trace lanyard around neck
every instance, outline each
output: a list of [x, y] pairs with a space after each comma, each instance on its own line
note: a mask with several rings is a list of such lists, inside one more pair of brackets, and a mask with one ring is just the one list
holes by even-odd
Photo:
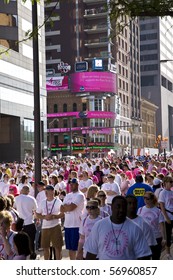
[[49, 213], [48, 208], [48, 200], [46, 200], [46, 205], [47, 215], [50, 214], [48, 215], [52, 214], [53, 209], [56, 201], [56, 198], [55, 198], [51, 209]]

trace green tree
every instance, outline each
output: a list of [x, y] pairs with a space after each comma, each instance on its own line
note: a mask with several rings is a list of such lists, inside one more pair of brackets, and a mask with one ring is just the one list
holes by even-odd
[[[16, 44], [20, 44], [22, 42], [27, 41], [33, 38], [33, 37], [38, 35], [39, 37], [39, 32], [42, 27], [49, 21], [52, 25], [53, 23], [50, 18], [56, 15], [55, 12], [56, 8], [59, 3], [59, 1], [55, 2], [55, 3], [47, 17], [46, 17], [42, 23], [43, 24], [38, 25], [36, 29], [35, 27], [35, 30], [29, 30], [25, 33], [25, 37], [20, 40], [15, 42]], [[0, 57], [3, 54], [8, 54], [10, 49], [11, 48], [2, 48], [1, 46], [0, 51]], [[35, 3], [35, 2], [40, 3], [40, 0], [20, 0], [24, 3], [26, 3], [28, 1]], [[51, 3], [51, 0], [44, 0], [45, 5], [46, 4]], [[9, 0], [4, 0], [4, 3], [7, 4], [11, 1]]]
[[125, 26], [128, 26], [132, 20], [133, 20], [137, 17], [141, 16], [142, 17], [150, 17], [161, 16], [159, 17], [169, 16], [173, 17], [173, 0], [109, 0], [109, 5], [108, 7], [110, 15], [110, 18], [113, 26], [112, 37], [117, 35], [117, 34], [121, 33]]

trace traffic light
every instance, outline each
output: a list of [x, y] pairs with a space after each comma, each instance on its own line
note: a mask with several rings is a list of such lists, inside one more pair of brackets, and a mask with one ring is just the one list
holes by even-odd
[[154, 145], [154, 147], [158, 147], [160, 142], [161, 142], [161, 140], [162, 136], [160, 135], [158, 135]]

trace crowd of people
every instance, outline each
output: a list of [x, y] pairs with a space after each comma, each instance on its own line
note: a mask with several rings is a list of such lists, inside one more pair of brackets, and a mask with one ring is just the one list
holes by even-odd
[[0, 260], [21, 260], [36, 259], [38, 250], [42, 250], [45, 260], [62, 259], [62, 248], [64, 244], [68, 251], [70, 260], [112, 259], [123, 260], [148, 259], [159, 260], [164, 249], [166, 250], [166, 258], [169, 260], [173, 259], [171, 252], [173, 221], [173, 155], [165, 160], [157, 155], [140, 157], [125, 156], [122, 158], [113, 156], [102, 158], [87, 158], [61, 159], [43, 158], [41, 167], [42, 175], [40, 182], [35, 182], [34, 165], [34, 160], [30, 158], [23, 162], [0, 163]]

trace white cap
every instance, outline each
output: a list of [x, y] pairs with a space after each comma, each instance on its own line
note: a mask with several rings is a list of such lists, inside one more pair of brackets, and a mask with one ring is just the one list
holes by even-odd
[[158, 185], [162, 183], [162, 180], [158, 179], [160, 178], [155, 178], [153, 181], [153, 185]]

